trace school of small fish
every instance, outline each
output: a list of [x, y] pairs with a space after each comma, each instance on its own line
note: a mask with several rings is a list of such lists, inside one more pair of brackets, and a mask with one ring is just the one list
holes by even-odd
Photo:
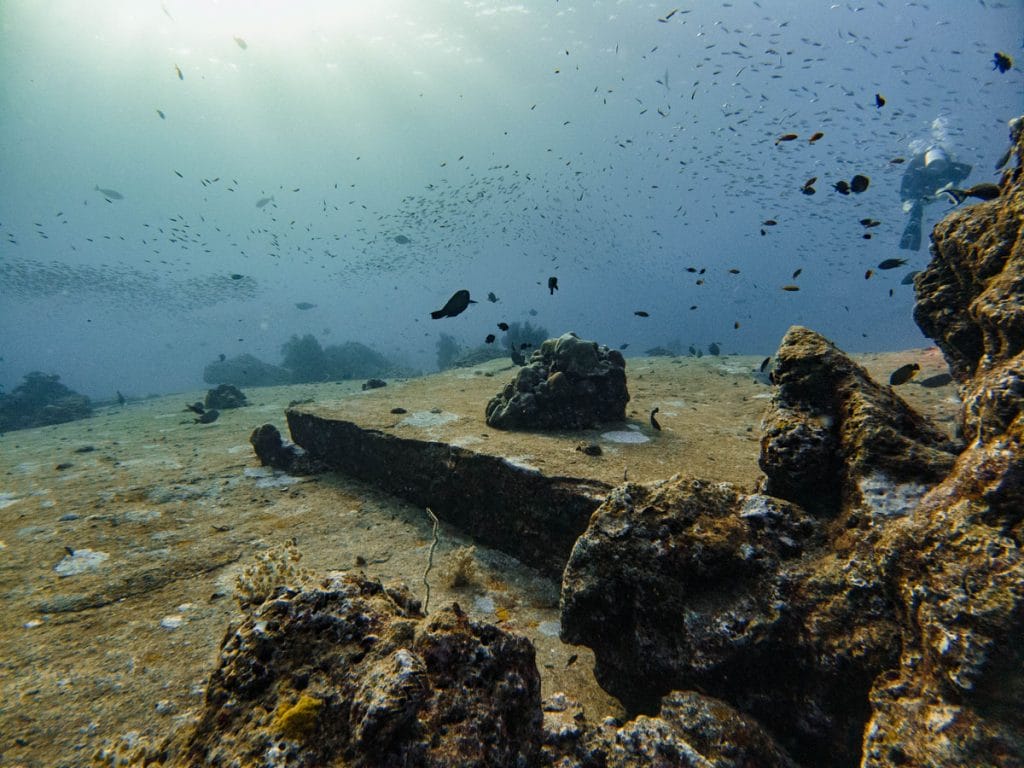
[[[553, 84], [587, 99], [593, 115], [571, 114], [543, 90], [514, 105], [517, 120], [574, 138], [545, 145], [534, 163], [497, 142], [487, 156], [469, 150], [431, 159], [433, 177], [418, 190], [381, 207], [379, 196], [347, 179], [351, 168], [374, 161], [354, 151], [338, 161], [337, 182], [310, 186], [300, 175], [271, 185], [253, 183], [241, 169], [213, 168], [204, 173], [189, 172], [183, 155], [162, 170], [167, 184], [192, 196], [203, 213], [168, 210], [161, 218], [132, 213], [145, 193], [114, 167], [90, 188], [67, 190], [67, 206], [30, 223], [0, 220], [0, 293], [21, 298], [85, 294], [176, 311], [254, 299], [272, 288], [250, 276], [249, 259], [280, 264], [283, 272], [300, 268], [348, 285], [384, 274], [411, 275], [431, 290], [440, 309], [389, 306], [383, 312], [475, 322], [486, 345], [495, 342], [492, 316], [481, 319], [489, 304], [499, 304], [509, 318], [546, 297], [549, 307], [573, 294], [590, 274], [603, 271], [618, 275], [626, 298], [611, 310], [622, 318], [679, 319], [674, 307], [711, 315], [702, 344], [715, 356], [724, 348], [711, 333], [732, 327], [731, 339], [820, 294], [816, 281], [848, 275], [850, 288], [884, 301], [916, 275], [884, 275], [909, 263], [891, 256], [902, 224], [897, 191], [910, 136], [934, 113], [933, 96], [913, 95], [913, 84], [935, 81], [929, 67], [967, 68], [1000, 89], [1019, 73], [1010, 54], [983, 40], [967, 40], [959, 50], [936, 51], [930, 62], [913, 59], [886, 82], [858, 81], [857, 61], [883, 57], [902, 62], [900, 51], [874, 43], [860, 19], [894, 13], [891, 1], [835, 4], [819, 34], [793, 33], [794, 21], [774, 14], [768, 0], [663, 9], [649, 14], [646, 46], [618, 44], [614, 24], [607, 25], [607, 40], [584, 46], [567, 31], [535, 51]], [[503, 259], [532, 256], [542, 239], [549, 264], [530, 273], [537, 293], [514, 296], [504, 287], [459, 278], [458, 262], [435, 268], [439, 254], [469, 254], [493, 247]], [[185, 101], [158, 100], [142, 106], [147, 121], [169, 131], [186, 118], [188, 89], [200, 88], [207, 74], [200, 59], [165, 57], [159, 73], [184, 94]], [[74, 249], [97, 260], [66, 259], [44, 247], [50, 233], [76, 215], [94, 228]], [[998, 198], [999, 186], [987, 181], [943, 190], [943, 207]], [[606, 109], [629, 114], [631, 128], [590, 139]], [[226, 37], [224, 46], [247, 63], [261, 55], [258, 38]], [[727, 232], [732, 246], [724, 258], [713, 241], [686, 239], [690, 228]], [[907, 2], [900, 11], [922, 27], [938, 23], [924, 2]], [[238, 198], [246, 208], [246, 227], [218, 216], [218, 206]], [[610, 178], [638, 207], [621, 211], [603, 192]], [[646, 291], [669, 280], [675, 285], [671, 307]], [[294, 297], [287, 301], [312, 317], [323, 311], [323, 305]], [[530, 11], [558, 30], [562, 8]], [[993, 0], [977, 0], [970, 13], [993, 13], [1007, 6]], [[117, 208], [119, 219], [89, 221], [95, 206]], [[788, 79], [793, 100], [777, 100], [764, 94]], [[122, 246], [130, 260], [98, 260]], [[987, 115], [982, 102], [955, 106]], [[903, 46], [921, 32], [908, 25]], [[473, 294], [488, 302], [469, 312]], [[166, 24], [183, 23], [163, 7]], [[977, 157], [975, 168], [990, 167], [990, 158]], [[558, 243], [573, 244], [567, 257]]]

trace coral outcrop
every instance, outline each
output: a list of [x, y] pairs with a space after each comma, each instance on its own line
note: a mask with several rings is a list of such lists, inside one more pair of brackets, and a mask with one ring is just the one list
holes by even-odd
[[618, 351], [600, 347], [595, 342], [582, 340], [570, 332], [555, 339], [547, 339], [533, 354], [528, 365], [517, 372], [515, 378], [486, 406], [486, 419], [489, 426], [501, 429], [581, 429], [593, 427], [603, 422], [624, 420], [629, 395], [626, 385], [625, 360]]
[[642, 768], [678, 766], [709, 768], [798, 768], [796, 764], [756, 721], [741, 714], [722, 701], [691, 691], [677, 691], [663, 698], [656, 716], [642, 715], [623, 724], [608, 721], [588, 728], [582, 721], [579, 707], [559, 693], [545, 701], [545, 763], [557, 768]]
[[248, 405], [246, 397], [242, 391], [233, 385], [227, 384], [221, 384], [216, 387], [207, 391], [205, 399], [205, 409], [217, 409], [224, 410], [243, 407]]
[[70, 389], [59, 381], [60, 375], [35, 371], [25, 375], [22, 382], [8, 394], [0, 394], [0, 431], [24, 429], [61, 423], [89, 417], [93, 410], [90, 399]]
[[455, 605], [425, 618], [416, 600], [405, 589], [392, 589], [354, 575], [332, 574], [317, 588], [281, 588], [264, 603], [250, 608], [240, 623], [229, 628], [222, 644], [219, 663], [209, 682], [203, 711], [191, 732], [185, 735], [174, 765], [417, 766], [444, 768], [455, 765], [517, 766], [535, 764], [543, 738], [539, 678], [530, 641], [492, 626], [473, 622]]
[[904, 514], [928, 487], [944, 477], [952, 467], [959, 447], [950, 437], [912, 410], [889, 386], [875, 383], [865, 371], [820, 334], [795, 326], [787, 332], [776, 355], [773, 373], [775, 389], [771, 408], [762, 425], [760, 466], [765, 475], [764, 489], [767, 493], [799, 503], [814, 515], [833, 517], [842, 509], [849, 513]]

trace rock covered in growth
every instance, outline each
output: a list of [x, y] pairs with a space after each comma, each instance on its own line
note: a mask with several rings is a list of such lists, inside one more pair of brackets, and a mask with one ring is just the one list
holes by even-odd
[[870, 694], [872, 717], [865, 731], [863, 765], [867, 768], [887, 768], [904, 765], [955, 766], [1024, 766], [1024, 615], [1024, 559], [1020, 547], [1024, 530], [1024, 419], [1019, 415], [1008, 431], [988, 443], [972, 443], [948, 478], [925, 497], [911, 518], [895, 522], [876, 544], [892, 561], [889, 577], [907, 618], [901, 628], [902, 653], [899, 665], [879, 676]]
[[828, 340], [807, 328], [795, 326], [788, 330], [777, 353], [773, 376], [776, 387], [769, 412], [764, 419], [759, 464], [765, 474], [764, 489], [767, 493], [794, 501], [815, 515], [835, 516], [841, 508], [848, 513], [862, 512], [872, 515], [906, 514], [929, 486], [941, 480], [952, 466], [959, 446], [942, 431], [912, 409], [890, 387], [874, 382], [863, 368], [851, 360]]
[[215, 388], [208, 390], [205, 399], [205, 405], [206, 409], [216, 409], [223, 410], [243, 407], [248, 405], [246, 397], [242, 391], [233, 385], [227, 384], [220, 384]]
[[663, 483], [617, 487], [592, 517], [588, 531], [578, 540], [562, 579], [562, 639], [594, 649], [598, 683], [634, 711], [655, 711], [659, 698], [675, 690], [697, 689], [727, 702], [762, 722], [796, 759], [812, 765], [855, 766], [867, 715], [867, 695], [875, 675], [898, 662], [898, 619], [876, 564], [859, 553], [868, 543], [850, 542], [840, 558], [827, 544], [828, 529], [791, 502], [757, 494], [742, 494], [731, 486], [678, 477]]
[[796, 764], [756, 721], [741, 714], [724, 702], [693, 691], [675, 691], [663, 698], [657, 716], [640, 716], [621, 725], [612, 721], [589, 727], [581, 721], [578, 706], [559, 693], [545, 701], [545, 757], [552, 768], [641, 768], [679, 766], [709, 768], [798, 768]]
[[175, 765], [404, 766], [444, 767], [456, 765], [518, 766], [535, 764], [542, 737], [539, 678], [530, 641], [490, 625], [474, 623], [456, 605], [424, 618], [417, 602], [406, 589], [392, 589], [354, 575], [332, 574], [318, 589], [282, 589], [226, 631], [218, 665], [208, 684], [203, 712], [177, 755]]
[[91, 416], [93, 408], [89, 398], [72, 390], [60, 382], [60, 375], [34, 371], [25, 375], [22, 382], [8, 394], [0, 394], [0, 431], [15, 430], [58, 424]]
[[556, 339], [548, 339], [533, 353], [529, 365], [519, 370], [514, 379], [486, 406], [486, 418], [489, 426], [501, 429], [578, 429], [589, 428], [603, 422], [624, 420], [629, 395], [626, 387], [625, 360], [618, 351], [600, 347], [595, 342], [582, 340], [570, 332]]
[[1024, 262], [1022, 258], [1024, 221], [1024, 117], [1011, 122], [1011, 141], [1015, 144], [1018, 163], [1002, 177], [1000, 196], [993, 200], [966, 206], [949, 214], [936, 225], [933, 232], [932, 261], [915, 279], [917, 299], [913, 316], [921, 330], [941, 347], [956, 380], [963, 383], [980, 370], [984, 371], [995, 361], [1004, 361], [1024, 352]]

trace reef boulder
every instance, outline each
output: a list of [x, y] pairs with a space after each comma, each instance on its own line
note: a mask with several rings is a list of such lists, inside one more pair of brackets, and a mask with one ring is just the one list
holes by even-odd
[[620, 352], [601, 347], [596, 342], [583, 340], [571, 333], [566, 333], [556, 339], [547, 339], [533, 354], [528, 365], [520, 369], [513, 380], [486, 406], [486, 419], [489, 426], [501, 429], [585, 429], [604, 422], [625, 420], [625, 405], [629, 400], [625, 371], [625, 361]]
[[205, 408], [223, 410], [243, 407], [248, 405], [246, 397], [242, 391], [233, 385], [227, 384], [220, 384], [220, 385], [208, 391], [205, 398]]
[[787, 332], [776, 355], [772, 378], [776, 386], [769, 411], [763, 422], [759, 465], [766, 476], [762, 489], [767, 493], [796, 502], [817, 516], [834, 517], [842, 510], [847, 514], [905, 515], [928, 488], [943, 478], [952, 467], [960, 445], [905, 403], [890, 386], [875, 383], [866, 371], [820, 334], [796, 325]]
[[261, 605], [249, 607], [241, 622], [229, 628], [221, 645], [219, 665], [208, 682], [204, 707], [192, 731], [185, 735], [174, 765], [409, 766], [440, 768], [455, 765], [517, 766], [534, 764], [543, 738], [539, 680], [532, 644], [526, 639], [487, 624], [474, 623], [455, 605], [424, 617], [417, 602], [406, 589], [392, 589], [352, 574], [330, 574], [319, 587], [302, 589], [281, 588]]
[[22, 382], [8, 394], [0, 394], [0, 431], [15, 430], [57, 424], [89, 417], [93, 410], [90, 399], [70, 389], [59, 381], [60, 375], [35, 371], [25, 375]]

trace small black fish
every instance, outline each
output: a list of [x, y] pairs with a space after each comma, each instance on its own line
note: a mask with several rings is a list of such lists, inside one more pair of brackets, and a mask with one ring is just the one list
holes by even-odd
[[759, 367], [759, 371], [763, 373], [766, 369], [770, 363], [771, 357], [769, 356], [764, 359]]
[[884, 260], [877, 265], [877, 268], [881, 270], [886, 270], [893, 269], [906, 264], [908, 260], [896, 258], [890, 258]]
[[891, 373], [889, 380], [889, 385], [894, 386], [901, 385], [912, 379], [916, 373], [920, 368], [919, 364], [915, 363], [911, 363], [902, 366]]
[[239, 280], [243, 279], [243, 275], [238, 273], [234, 273], [229, 276], [233, 280]]
[[795, 279], [800, 276], [802, 272], [802, 268], [797, 268], [792, 274], [791, 280], [792, 279], [796, 280]]
[[867, 190], [871, 181], [866, 175], [857, 174], [850, 180], [850, 189], [855, 193], [861, 193]]
[[226, 355], [224, 353], [220, 353], [218, 356], [219, 360], [223, 363], [226, 359]]
[[919, 270], [908, 272], [901, 281], [901, 285], [913, 285], [915, 277], [919, 274]]
[[824, 133], [820, 131], [813, 133], [809, 138], [808, 142], [812, 144], [824, 137]]
[[649, 317], [649, 313], [645, 311], [635, 311], [634, 314], [635, 315], [639, 317], [645, 318]]
[[964, 189], [950, 188], [942, 190], [942, 193], [948, 195], [956, 206], [965, 201], [967, 197], [974, 197], [981, 200], [991, 200], [999, 197], [1001, 190], [998, 184], [986, 182], [975, 185], [968, 189]]
[[944, 386], [952, 382], [952, 376], [948, 373], [940, 373], [919, 381], [918, 382], [919, 385], [926, 388], [936, 388]]
[[708, 345], [708, 352], [713, 356], [720, 356], [720, 347], [717, 343], [713, 342]]
[[186, 405], [185, 410], [201, 415], [206, 411], [202, 403], [197, 401], [196, 403]]
[[484, 340], [486, 344], [492, 344], [495, 340], [496, 338], [494, 334], [488, 334], [485, 338], [485, 340]]
[[619, 350], [624, 350], [628, 348], [629, 347], [629, 343], [624, 343], [619, 346]]
[[412, 242], [407, 236], [399, 234], [401, 235], [396, 235], [393, 239], [396, 243], [404, 245]]
[[905, 162], [905, 158], [901, 157], [895, 157], [889, 161], [891, 165], [892, 164], [901, 164]]
[[870, 218], [862, 218], [859, 222], [863, 227], [870, 228], [879, 226], [881, 222]]
[[772, 219], [766, 219], [761, 223], [765, 226], [776, 226], [778, 222], [776, 220]]
[[532, 343], [526, 342], [519, 344], [519, 349], [522, 350], [532, 348]]
[[655, 416], [660, 410], [657, 406], [650, 413], [650, 423], [653, 429], [661, 432], [661, 427]]
[[166, 115], [165, 114], [162, 110], [156, 108], [156, 112], [161, 119], [166, 119]]
[[487, 300], [492, 303], [497, 303], [499, 300], [497, 296], [496, 296], [494, 292], [489, 292], [487, 295]]
[[775, 141], [776, 146], [777, 145], [782, 142], [787, 142], [792, 141], [798, 138], [798, 135], [794, 133], [788, 133], [780, 135]]
[[850, 195], [850, 184], [844, 180], [840, 180], [833, 185], [836, 192], [842, 195]]
[[1014, 63], [1012, 57], [1003, 52], [1000, 51], [993, 54], [993, 71], [997, 70], [1001, 73], [1005, 73], [1012, 68]]
[[502, 322], [498, 322], [497, 327], [502, 331], [508, 331], [509, 327], [508, 323]]
[[884, 106], [887, 100], [879, 93], [875, 93], [875, 104], [876, 108], [880, 108]]
[[865, 280], [870, 279], [873, 275], [874, 273], [872, 269], [868, 269], [865, 273], [864, 278]]
[[478, 303], [471, 299], [469, 291], [464, 288], [455, 292], [442, 309], [431, 312], [431, 316], [434, 320], [446, 317], [454, 317], [460, 314], [472, 303]]
[[256, 207], [261, 209], [274, 200], [273, 195], [268, 197], [264, 197], [259, 199], [255, 204]]
[[305, 311], [316, 307], [317, 305], [312, 303], [303, 301], [304, 302], [299, 302], [294, 304], [297, 309]]
[[532, 308], [531, 309], [527, 311], [529, 315], [534, 317], [538, 315], [538, 311]]
[[813, 195], [816, 191], [813, 186], [816, 181], [817, 181], [817, 177], [810, 177], [804, 184], [801, 189], [801, 192], [806, 195]]
[[553, 295], [555, 291], [559, 289], [558, 282], [558, 278], [554, 276], [550, 276], [547, 283], [549, 289], [550, 295]]

